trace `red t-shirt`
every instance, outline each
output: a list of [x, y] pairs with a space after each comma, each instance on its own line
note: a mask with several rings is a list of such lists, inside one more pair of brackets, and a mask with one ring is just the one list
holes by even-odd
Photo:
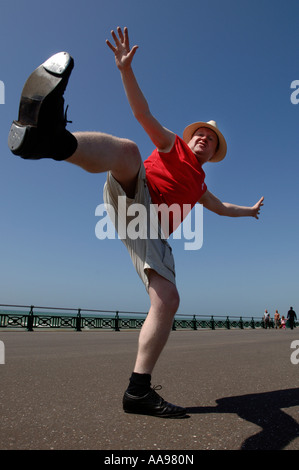
[[144, 162], [148, 187], [151, 197], [153, 203], [158, 205], [165, 204], [169, 207], [174, 204], [178, 207], [177, 215], [173, 215], [169, 212], [170, 217], [169, 226], [169, 234], [171, 234], [180, 224], [192, 208], [206, 191], [207, 187], [204, 181], [205, 175], [201, 165], [194, 154], [189, 147], [180, 137], [176, 136], [175, 142], [173, 148], [167, 153], [159, 152], [156, 148], [148, 159]]

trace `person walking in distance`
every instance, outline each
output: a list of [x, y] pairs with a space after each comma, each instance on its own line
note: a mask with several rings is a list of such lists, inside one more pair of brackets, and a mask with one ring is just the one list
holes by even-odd
[[266, 308], [264, 315], [264, 325], [265, 329], [269, 328], [270, 330], [270, 314], [267, 310]]
[[287, 319], [289, 323], [290, 328], [293, 329], [295, 325], [295, 321], [297, 318], [297, 316], [294, 310], [293, 311], [293, 307], [290, 307], [290, 308], [287, 315]]
[[274, 316], [274, 323], [275, 329], [279, 328], [280, 324], [280, 315], [278, 311], [279, 310], [276, 310]]

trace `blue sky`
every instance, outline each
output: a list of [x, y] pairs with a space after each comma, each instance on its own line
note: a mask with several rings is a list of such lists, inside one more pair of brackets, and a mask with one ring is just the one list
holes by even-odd
[[105, 44], [112, 28], [128, 26], [131, 44], [139, 44], [133, 67], [153, 114], [167, 127], [180, 135], [187, 124], [199, 120], [216, 120], [228, 143], [228, 156], [223, 162], [204, 166], [208, 189], [224, 201], [244, 205], [253, 205], [262, 195], [266, 198], [260, 219], [228, 219], [204, 211], [203, 247], [196, 251], [184, 251], [183, 241], [171, 241], [176, 261], [178, 287], [181, 297], [179, 313], [207, 315], [262, 315], [264, 310], [286, 312], [291, 304], [298, 309], [298, 191], [299, 105], [291, 104], [291, 82], [299, 79], [298, 19], [299, 3], [294, 0], [216, 0], [209, 2], [198, 0], [125, 0], [45, 1], [35, 0], [0, 0], [1, 21], [0, 80], [5, 84], [5, 103], [0, 105], [0, 184], [1, 237], [0, 304], [28, 304], [118, 310], [146, 311], [149, 305], [147, 295], [121, 242], [117, 240], [98, 240], [95, 235], [97, 205], [103, 202], [102, 190], [106, 175], [90, 175], [69, 164], [43, 160], [37, 162], [25, 161], [11, 154], [7, 146], [7, 136], [11, 122], [17, 115], [20, 95], [24, 82], [31, 71], [52, 54], [66, 49], [75, 58], [75, 66], [65, 96], [69, 105], [68, 118], [72, 120], [68, 130], [97, 130], [132, 139], [137, 143], [145, 160], [154, 146], [135, 120], [128, 106], [112, 53]]

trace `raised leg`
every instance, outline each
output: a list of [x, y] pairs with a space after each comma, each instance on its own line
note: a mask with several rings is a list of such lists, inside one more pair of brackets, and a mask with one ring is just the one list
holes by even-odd
[[136, 144], [129, 140], [116, 137], [98, 132], [78, 132], [73, 134], [78, 142], [77, 148], [74, 154], [65, 161], [67, 161], [76, 165], [91, 173], [98, 173], [111, 171], [116, 180], [119, 182], [129, 197], [133, 197], [134, 195], [136, 180], [141, 164], [141, 158], [139, 150]]

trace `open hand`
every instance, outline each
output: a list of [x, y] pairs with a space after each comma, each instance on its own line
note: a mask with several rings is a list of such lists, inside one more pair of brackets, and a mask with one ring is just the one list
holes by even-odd
[[130, 50], [129, 42], [128, 31], [126, 27], [124, 29], [124, 33], [119, 26], [117, 30], [119, 38], [114, 31], [110, 31], [115, 43], [115, 47], [109, 42], [111, 41], [106, 40], [106, 43], [113, 52], [114, 52], [116, 65], [120, 71], [121, 70], [130, 67], [133, 58], [138, 48], [137, 44]]
[[260, 209], [264, 204], [263, 205], [264, 197], [263, 197], [252, 207], [253, 213], [252, 215], [257, 219], [259, 218], [258, 216], [260, 213]]

